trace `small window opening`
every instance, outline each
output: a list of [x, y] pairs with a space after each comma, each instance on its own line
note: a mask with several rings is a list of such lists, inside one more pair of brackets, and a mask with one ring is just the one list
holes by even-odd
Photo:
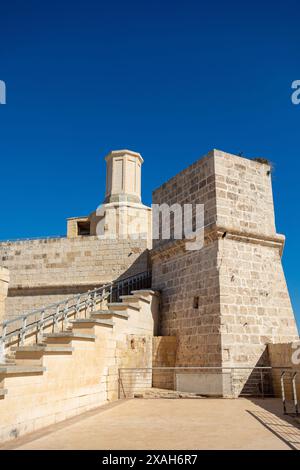
[[77, 224], [77, 228], [78, 236], [89, 236], [90, 234], [90, 223], [89, 221], [87, 222], [78, 222]]
[[199, 296], [195, 296], [193, 300], [193, 307], [194, 309], [198, 309], [199, 307]]

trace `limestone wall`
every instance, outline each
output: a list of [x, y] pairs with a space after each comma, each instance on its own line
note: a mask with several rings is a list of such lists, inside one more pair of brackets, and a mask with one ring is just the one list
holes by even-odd
[[0, 324], [3, 319], [5, 314], [5, 305], [7, 296], [9, 281], [9, 274], [8, 270], [2, 267], [0, 267]]
[[[206, 157], [202, 158], [166, 182], [160, 187], [153, 192], [153, 204], [161, 204], [165, 203], [171, 206], [174, 204], [205, 204], [205, 225], [215, 224], [217, 216], [216, 211], [216, 192], [215, 169], [213, 153], [209, 153]], [[153, 249], [168, 245], [168, 240], [153, 240]], [[171, 235], [174, 220], [171, 216]]]
[[298, 335], [292, 308], [282, 266], [279, 248], [250, 243], [246, 241], [236, 241], [228, 237], [219, 240], [219, 252], [218, 256], [219, 270], [222, 349], [223, 364], [249, 365], [254, 366], [258, 364], [260, 357], [264, 354], [266, 343], [287, 343], [297, 339]]
[[[191, 365], [200, 366], [217, 366], [221, 364], [220, 311], [218, 273], [216, 263], [218, 244], [215, 242], [208, 245], [201, 250], [188, 252], [182, 247], [178, 247], [173, 251], [164, 250], [160, 253], [153, 253], [152, 262], [152, 268], [153, 288], [161, 290], [160, 335], [178, 336], [177, 366]], [[199, 306], [195, 308], [195, 298], [199, 298]]]
[[266, 236], [274, 236], [276, 233], [273, 200], [271, 174], [271, 166], [217, 150], [212, 151], [214, 166], [214, 177], [216, 197], [216, 205], [213, 210], [216, 214], [216, 219], [218, 227], [224, 227], [244, 233], [259, 234]]
[[157, 336], [153, 338], [153, 357], [152, 362], [153, 366], [152, 379], [152, 383], [153, 387], [157, 388], [173, 390], [175, 389], [175, 374], [174, 370], [163, 369], [168, 367], [172, 368], [176, 366], [177, 344], [177, 340], [176, 336]]
[[147, 270], [148, 264], [147, 240], [100, 240], [96, 237], [83, 237], [74, 238], [49, 239], [14, 242], [0, 242], [0, 261], [4, 267], [9, 269], [11, 278], [6, 309], [6, 317], [14, 316], [29, 310], [61, 300], [73, 294], [86, 291], [91, 288], [109, 282], [122, 276], [127, 277]]

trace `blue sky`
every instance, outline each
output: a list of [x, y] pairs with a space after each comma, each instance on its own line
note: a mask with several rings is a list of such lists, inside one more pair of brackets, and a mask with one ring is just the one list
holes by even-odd
[[0, 106], [1, 206], [0, 239], [65, 234], [65, 217], [88, 214], [103, 200], [105, 182], [103, 157], [111, 149], [128, 148], [141, 152], [145, 160], [143, 168], [143, 201], [150, 205], [152, 190], [212, 148], [217, 148], [234, 153], [242, 152], [249, 157], [262, 156], [274, 162], [273, 180], [277, 230], [286, 234], [287, 240], [283, 259], [287, 279], [295, 310], [300, 318], [299, 270], [300, 252], [298, 248], [299, 218], [299, 177], [300, 107], [291, 103], [291, 82], [300, 78], [300, 55], [299, 1], [276, 2], [258, 1], [245, 2], [157, 1], [38, 1], [3, 0], [0, 5], [0, 78], [7, 84], [7, 105]]

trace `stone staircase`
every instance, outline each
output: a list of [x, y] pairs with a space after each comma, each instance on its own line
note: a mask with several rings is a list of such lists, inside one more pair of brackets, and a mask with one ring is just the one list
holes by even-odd
[[118, 399], [118, 368], [123, 367], [151, 366], [152, 338], [157, 320], [159, 295], [150, 289], [142, 289], [121, 297], [121, 302], [107, 303], [103, 306], [102, 301], [98, 308], [90, 307], [83, 318], [69, 318], [64, 322], [63, 331], [55, 331], [46, 328], [41, 338], [34, 342], [34, 336], [28, 336], [23, 345], [10, 345], [0, 366], [0, 443], [5, 441], [81, 413], [110, 401]]

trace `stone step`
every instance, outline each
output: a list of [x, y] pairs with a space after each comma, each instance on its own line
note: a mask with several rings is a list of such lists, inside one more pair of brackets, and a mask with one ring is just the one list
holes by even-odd
[[115, 325], [114, 324], [113, 320], [109, 319], [102, 318], [95, 318], [89, 317], [91, 318], [72, 320], [71, 322], [73, 326], [73, 327], [77, 328], [82, 327], [82, 328], [93, 327], [97, 325], [108, 327], [112, 327]]
[[80, 340], [93, 341], [97, 338], [94, 334], [90, 334], [81, 332], [67, 331], [62, 331], [64, 332], [56, 333], [52, 333], [44, 335], [44, 340], [48, 346], [48, 344], [63, 344], [68, 343], [73, 340]]
[[61, 346], [42, 344], [37, 344], [39, 345], [22, 346], [24, 347], [13, 348], [16, 354], [16, 359], [18, 355], [25, 354], [23, 355], [38, 353], [36, 354], [44, 353], [42, 354], [55, 353], [72, 353], [75, 349], [70, 346]]
[[125, 303], [130, 303], [132, 302], [137, 303], [140, 301], [150, 304], [151, 300], [148, 298], [141, 295], [136, 294], [134, 295], [124, 295], [120, 296], [120, 299]]
[[10, 376], [11, 375], [26, 375], [39, 374], [43, 373], [46, 369], [45, 367], [32, 365], [24, 366], [26, 365], [1, 365], [0, 368], [0, 375]]
[[113, 317], [118, 317], [126, 319], [130, 318], [129, 317], [128, 313], [122, 311], [106, 310], [99, 310], [92, 313], [91, 314], [91, 318], [97, 318], [101, 319], [101, 318], [105, 319], [109, 319]]
[[133, 310], [140, 311], [141, 307], [138, 305], [136, 305], [128, 303], [123, 303], [123, 302], [121, 303], [109, 303], [108, 306], [109, 310], [119, 310], [123, 311], [127, 309], [131, 309]]
[[155, 291], [151, 289], [141, 289], [139, 290], [133, 290], [132, 293], [134, 295], [138, 295], [148, 297], [148, 296], [159, 295], [158, 292]]

